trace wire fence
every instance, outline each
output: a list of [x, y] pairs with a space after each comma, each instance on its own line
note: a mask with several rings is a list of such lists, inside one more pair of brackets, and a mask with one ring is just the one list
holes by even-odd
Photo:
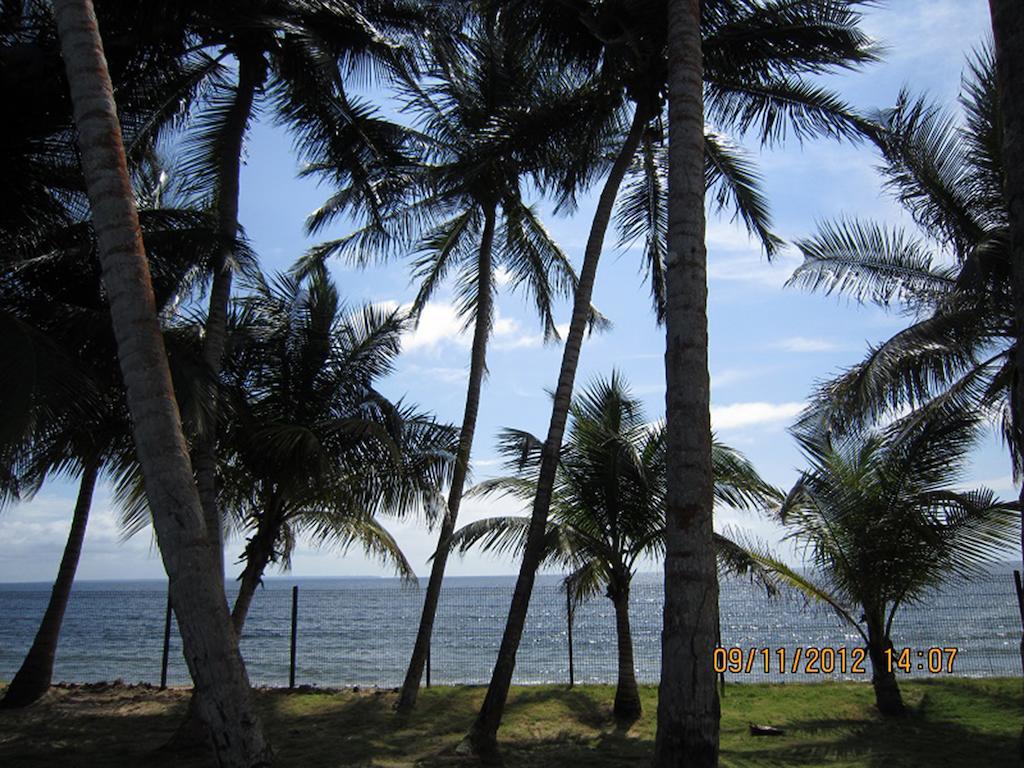
[[[422, 603], [422, 590], [394, 585], [304, 586], [295, 590], [274, 585], [257, 593], [240, 644], [253, 684], [267, 686], [295, 685], [393, 687], [401, 684], [414, 639]], [[856, 629], [842, 623], [833, 612], [790, 595], [769, 599], [756, 586], [730, 579], [721, 585], [721, 646], [741, 649], [743, 672], [727, 676], [735, 681], [867, 679], [871, 669], [865, 661], [862, 674], [850, 664], [855, 649], [864, 645]], [[74, 593], [66, 615], [54, 678], [78, 683], [117, 679], [174, 685], [189, 684], [176, 625], [165, 628], [166, 593], [159, 589], [107, 591], [80, 589]], [[947, 587], [904, 609], [893, 626], [896, 649], [911, 648], [908, 675], [926, 675], [929, 648], [957, 648], [951, 674], [965, 676], [1000, 676], [1020, 674], [1019, 643], [1021, 625], [1013, 583], [1009, 574], [997, 574]], [[502, 635], [512, 589], [512, 582], [481, 585], [449, 582], [442, 593], [432, 643], [428, 677], [433, 685], [487, 683]], [[570, 647], [565, 594], [555, 583], [536, 586], [513, 678], [516, 684], [570, 682]], [[617, 663], [614, 611], [610, 600], [598, 596], [576, 608], [572, 625], [572, 679], [578, 683], [614, 683]], [[637, 680], [655, 684], [659, 676], [663, 586], [650, 579], [633, 585], [630, 610]], [[27, 649], [45, 605], [46, 592], [0, 591], [0, 679], [11, 679]], [[843, 648], [842, 663], [807, 668], [809, 649], [830, 649], [834, 660]], [[160, 678], [167, 628], [166, 671]]]

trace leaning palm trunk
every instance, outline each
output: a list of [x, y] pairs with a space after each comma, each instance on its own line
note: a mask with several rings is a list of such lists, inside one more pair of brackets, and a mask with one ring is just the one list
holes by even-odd
[[615, 611], [618, 658], [617, 684], [613, 708], [614, 717], [624, 720], [635, 720], [641, 715], [642, 709], [635, 674], [634, 655], [629, 613], [629, 586], [624, 589], [618, 590], [613, 594], [612, 599]]
[[720, 706], [712, 662], [718, 629], [718, 587], [712, 525], [713, 509], [707, 321], [706, 251], [705, 247], [703, 81], [699, 0], [670, 0], [669, 5], [669, 61], [668, 80], [669, 114], [668, 241], [666, 273], [666, 395], [667, 497], [662, 656], [654, 766], [661, 768], [710, 768], [718, 764]]
[[91, 461], [85, 465], [79, 486], [71, 527], [49, 602], [32, 645], [0, 704], [5, 707], [23, 707], [35, 702], [46, 693], [51, 683], [55, 658], [62, 622], [69, 599], [84, 539], [95, 485], [99, 471], [99, 462]]
[[486, 353], [492, 313], [492, 252], [497, 212], [492, 206], [486, 212], [478, 259], [478, 296], [467, 395], [455, 466], [445, 515], [443, 519], [437, 548], [434, 555], [415, 644], [396, 709], [401, 713], [414, 709], [431, 641], [432, 629], [440, 596], [449, 549], [447, 545], [455, 529], [468, 470], [478, 413], [483, 379], [486, 371]]
[[200, 713], [210, 732], [219, 765], [242, 768], [269, 765], [271, 756], [254, 704], [245, 668], [230, 624], [223, 587], [209, 555], [203, 517], [174, 394], [124, 152], [112, 88], [91, 0], [55, 0], [54, 5], [81, 151], [82, 166], [97, 235], [103, 283], [109, 302], [112, 322], [134, 430], [136, 452], [141, 467], [157, 540], [169, 579], [170, 596], [181, 630], [186, 661], [197, 689], [202, 690]]
[[[1004, 168], [1004, 191], [1009, 218], [1011, 281], [1014, 305], [1016, 345], [1014, 355], [1015, 372], [1011, 395], [1011, 412], [1017, 462], [1024, 456], [1024, 8], [1018, 0], [990, 0], [995, 52], [997, 84], [1002, 125]], [[1020, 660], [1024, 671], [1024, 620], [1020, 643]], [[1024, 483], [1019, 494], [1024, 522]], [[1021, 553], [1024, 560], [1024, 524], [1021, 528]], [[1024, 729], [1021, 730], [1020, 751], [1024, 757]]]
[[[219, 378], [227, 336], [227, 319], [230, 300], [234, 264], [232, 246], [226, 245], [214, 266], [207, 315], [204, 326], [203, 358], [212, 382], [208, 395], [207, 418], [197, 435], [192, 454], [197, 486], [203, 509], [209, 543], [214, 561], [223, 576], [224, 571], [222, 519], [217, 502], [216, 473], [216, 440], [219, 405], [215, 382]], [[262, 76], [258, 62], [247, 56], [239, 56], [238, 86], [225, 123], [224, 139], [219, 149], [216, 206], [219, 230], [227, 243], [234, 243], [239, 231], [239, 200], [241, 161], [244, 139], [256, 95]]]
[[618, 154], [600, 195], [586, 246], [569, 329], [565, 345], [549, 428], [543, 451], [536, 493], [519, 575], [515, 587], [503, 636], [489, 686], [480, 711], [465, 740], [465, 745], [480, 755], [496, 752], [496, 737], [510, 686], [536, 573], [543, 556], [543, 542], [561, 445], [571, 400], [575, 376], [585, 331], [591, 316], [591, 301], [597, 268], [618, 190], [638, 147], [650, 115], [646, 106], [638, 104], [626, 139]]

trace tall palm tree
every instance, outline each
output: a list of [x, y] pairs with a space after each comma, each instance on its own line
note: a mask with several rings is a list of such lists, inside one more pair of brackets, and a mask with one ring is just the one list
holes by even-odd
[[[990, 0], [993, 31], [1003, 157], [1005, 161], [1004, 190], [1008, 220], [1011, 281], [1014, 310], [1014, 329], [1017, 342], [1013, 361], [1017, 374], [1014, 378], [1011, 403], [1014, 435], [1018, 454], [1024, 455], [1024, 386], [1019, 373], [1024, 370], [1024, 324], [1024, 106], [1024, 53], [1024, 8], [1006, 0]], [[1024, 669], [1024, 625], [1020, 645], [1021, 664]], [[1021, 552], [1024, 559], [1024, 527], [1022, 527]], [[1024, 509], [1024, 483], [1019, 496]], [[1024, 755], [1024, 731], [1022, 731], [1021, 750]]]
[[[544, 565], [569, 570], [564, 585], [575, 603], [603, 591], [614, 605], [618, 648], [618, 679], [613, 711], [617, 718], [632, 720], [641, 715], [641, 704], [636, 682], [629, 614], [629, 597], [632, 580], [641, 559], [661, 555], [665, 550], [666, 433], [664, 424], [649, 424], [639, 401], [632, 397], [623, 379], [614, 371], [610, 378], [596, 380], [573, 403], [568, 437], [562, 448], [545, 539]], [[716, 502], [739, 508], [763, 508], [780, 503], [782, 495], [769, 486], [742, 455], [716, 441], [713, 451]], [[516, 430], [505, 430], [499, 446], [514, 474], [485, 481], [469, 492], [481, 495], [510, 495], [529, 505], [535, 494], [542, 442], [532, 435]], [[464, 553], [474, 545], [496, 553], [521, 553], [529, 524], [529, 517], [510, 516], [479, 520], [456, 531], [450, 546]], [[715, 534], [720, 565], [732, 572], [756, 570], [756, 563], [727, 537]]]
[[779, 510], [779, 520], [788, 531], [786, 538], [802, 547], [812, 566], [811, 573], [800, 573], [770, 555], [753, 555], [781, 581], [826, 604], [864, 640], [872, 667], [872, 680], [878, 708], [883, 715], [903, 715], [904, 706], [888, 651], [893, 648], [892, 627], [900, 608], [922, 599], [933, 588], [951, 578], [970, 578], [1013, 545], [1019, 523], [1018, 503], [999, 501], [989, 489], [960, 490], [957, 486], [979, 427], [978, 419], [954, 409], [938, 417], [922, 419], [917, 414], [887, 426], [842, 436], [836, 435], [821, 421], [806, 423], [795, 432], [810, 466], [797, 481]]
[[[169, 30], [175, 42], [182, 41], [196, 74], [183, 91], [192, 109], [182, 150], [187, 159], [181, 168], [215, 212], [222, 232], [229, 242], [239, 234], [239, 192], [245, 140], [250, 124], [264, 108], [289, 130], [302, 157], [316, 163], [330, 157], [335, 178], [351, 188], [346, 206], [375, 208], [379, 203], [381, 175], [390, 164], [401, 165], [403, 132], [377, 116], [369, 105], [350, 95], [348, 79], [400, 67], [407, 54], [395, 37], [418, 29], [423, 20], [422, 3], [412, 0], [347, 0], [318, 5], [294, 0], [215, 3], [178, 0], [155, 7], [153, 24]], [[223, 572], [222, 518], [216, 506], [216, 392], [208, 392], [209, 426], [194, 439], [193, 458], [213, 554]], [[204, 358], [215, 377], [222, 362], [236, 253], [227, 247], [213, 270], [204, 335]]]
[[[38, 699], [49, 688], [62, 619], [68, 601], [86, 529], [94, 486], [101, 473], [116, 478], [137, 469], [130, 425], [105, 296], [100, 283], [94, 232], [87, 222], [23, 238], [25, 249], [0, 267], [0, 320], [6, 331], [0, 343], [0, 364], [11, 373], [5, 378], [13, 397], [3, 399], [2, 416], [6, 423], [25, 421], [27, 428], [6, 430], [0, 442], [5, 471], [0, 480], [0, 502], [29, 499], [47, 479], [57, 475], [79, 478], [79, 490], [67, 543], [44, 617], [30, 649], [5, 694], [2, 706], [24, 706]], [[164, 209], [140, 212], [143, 234], [153, 272], [155, 304], [164, 313], [188, 292], [193, 277], [204, 270], [224, 245], [206, 217], [186, 211]], [[188, 360], [181, 353], [174, 360]]]
[[[466, 398], [456, 464], [425, 595], [417, 636], [398, 703], [398, 711], [410, 711], [415, 704], [428, 652], [447, 559], [445, 543], [454, 531], [466, 482], [487, 363], [487, 348], [493, 324], [497, 272], [504, 271], [513, 286], [530, 295], [543, 325], [545, 339], [557, 338], [552, 304], [558, 296], [572, 293], [576, 279], [568, 260], [524, 197], [530, 182], [543, 185], [559, 147], [567, 140], [567, 117], [581, 112], [580, 99], [519, 33], [514, 17], [499, 12], [496, 16], [471, 16], [456, 37], [434, 36], [421, 66], [423, 81], [406, 78], [402, 86], [408, 110], [416, 114], [423, 156], [411, 179], [411, 200], [352, 234], [317, 247], [307, 260], [316, 263], [332, 253], [350, 253], [363, 265], [367, 255], [393, 254], [411, 248], [418, 254], [412, 268], [420, 287], [411, 309], [417, 317], [451, 274], [459, 291], [459, 313], [473, 333]], [[335, 218], [338, 212], [337, 195], [348, 196], [344, 188], [311, 217], [310, 226], [317, 231]]]
[[189, 669], [196, 684], [207, 692], [201, 712], [222, 765], [242, 768], [270, 764], [270, 750], [254, 705], [245, 668], [228, 617], [222, 582], [203, 542], [207, 534], [175, 400], [128, 172], [125, 153], [102, 43], [91, 0], [56, 0], [54, 7], [82, 155], [82, 166], [97, 236], [101, 265], [134, 432], [135, 443], [160, 548], [169, 579], [171, 600], [178, 618]]
[[707, 263], [702, 152], [705, 115], [700, 0], [675, 0], [669, 4], [668, 87], [669, 133], [668, 215], [665, 286], [667, 452], [669, 463], [666, 502], [663, 627], [658, 712], [654, 765], [665, 768], [682, 765], [712, 768], [718, 764], [720, 706], [711, 659], [719, 632], [718, 587], [713, 544], [713, 478], [707, 322]]
[[[605, 116], [582, 126], [571, 157], [580, 160], [562, 172], [561, 204], [571, 207], [576, 191], [606, 172], [587, 242], [559, 375], [528, 538], [497, 661], [483, 706], [464, 743], [479, 753], [493, 753], [537, 569], [540, 563], [546, 520], [577, 367], [588, 319], [598, 264], [619, 189], [647, 135], [653, 139], [662, 134], [667, 72], [667, 2], [635, 4], [615, 0], [553, 1], [516, 5], [524, 28], [531, 30], [562, 69], [580, 68], [592, 74], [605, 98], [593, 114]], [[708, 122], [716, 124], [703, 147], [708, 183], [721, 185], [715, 199], [736, 208], [749, 230], [761, 240], [769, 255], [777, 244], [751, 167], [716, 136], [718, 131], [756, 132], [764, 143], [780, 140], [789, 131], [798, 138], [818, 134], [853, 138], [860, 129], [860, 119], [830, 91], [808, 84], [806, 75], [853, 67], [873, 59], [876, 53], [860, 29], [856, 3], [831, 0], [807, 0], [803, 3], [718, 1], [702, 3], [701, 27], [705, 60], [704, 81]], [[655, 282], [663, 273], [665, 249], [656, 237], [647, 240], [648, 270]], [[607, 127], [616, 122], [623, 130], [610, 153]], [[661, 199], [650, 172], [649, 200]], [[646, 154], [640, 160], [642, 168], [657, 170]], [[653, 229], [661, 220], [653, 211], [646, 217]], [[623, 233], [631, 231], [627, 214]]]

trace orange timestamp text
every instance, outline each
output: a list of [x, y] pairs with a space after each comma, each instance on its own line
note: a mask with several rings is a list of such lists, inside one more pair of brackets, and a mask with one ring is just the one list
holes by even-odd
[[[865, 674], [871, 671], [866, 648], [798, 646], [790, 648], [783, 647], [767, 648], [716, 647], [713, 656], [714, 671], [718, 673], [747, 674], [757, 673], [802, 674]], [[888, 648], [883, 655], [888, 672], [906, 672], [951, 673], [958, 649], [954, 647], [934, 647], [920, 650]]]

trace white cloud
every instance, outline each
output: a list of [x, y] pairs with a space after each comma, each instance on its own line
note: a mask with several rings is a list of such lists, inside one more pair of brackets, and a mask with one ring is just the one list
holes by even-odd
[[826, 339], [800, 336], [793, 336], [776, 341], [770, 345], [774, 348], [789, 352], [800, 353], [812, 353], [834, 351], [840, 348], [837, 344]]
[[464, 345], [468, 343], [463, 320], [459, 318], [455, 306], [451, 304], [430, 302], [424, 307], [416, 327], [403, 337], [403, 351], [435, 350], [442, 345], [451, 343]]
[[715, 429], [722, 430], [735, 429], [741, 427], [771, 425], [788, 422], [800, 413], [804, 407], [804, 403], [798, 402], [772, 403], [764, 402], [746, 402], [720, 406], [711, 406], [711, 413], [712, 424]]

